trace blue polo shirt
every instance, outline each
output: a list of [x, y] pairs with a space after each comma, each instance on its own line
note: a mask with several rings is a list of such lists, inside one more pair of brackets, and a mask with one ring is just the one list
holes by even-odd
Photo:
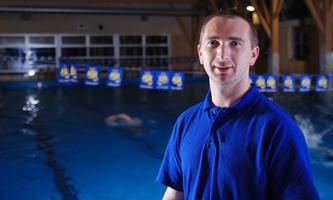
[[260, 93], [256, 87], [252, 86], [240, 100], [229, 108], [222, 108], [214, 106], [211, 100], [211, 96], [209, 92], [204, 101], [190, 108], [181, 114], [176, 123], [165, 153], [157, 179], [165, 185], [184, 193], [185, 199], [191, 200], [198, 199], [211, 200], [228, 199], [296, 199], [309, 200], [319, 199], [313, 180], [306, 144], [302, 133], [291, 118], [280, 108]]

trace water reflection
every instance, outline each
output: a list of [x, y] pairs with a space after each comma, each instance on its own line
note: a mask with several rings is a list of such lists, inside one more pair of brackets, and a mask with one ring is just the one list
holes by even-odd
[[42, 124], [38, 121], [39, 113], [42, 108], [39, 98], [36, 94], [30, 94], [26, 96], [25, 104], [22, 108], [22, 111], [27, 115], [26, 119], [23, 125], [22, 132], [26, 134], [35, 136], [36, 145], [38, 150], [42, 152], [46, 155], [46, 164], [51, 170], [53, 174], [55, 186], [58, 192], [62, 195], [62, 199], [67, 200], [74, 200], [79, 199], [77, 195], [77, 191], [72, 183], [72, 178], [66, 174], [66, 170], [64, 166], [63, 167], [57, 159], [58, 158], [56, 151], [54, 143], [53, 145], [54, 136], [43, 129]]

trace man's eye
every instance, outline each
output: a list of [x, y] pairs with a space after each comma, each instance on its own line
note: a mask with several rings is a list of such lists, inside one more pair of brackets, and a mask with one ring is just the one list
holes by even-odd
[[241, 44], [241, 43], [237, 41], [231, 41], [230, 45], [233, 46], [237, 47], [242, 45]]
[[218, 41], [214, 40], [213, 41], [209, 41], [208, 45], [212, 47], [218, 46], [219, 45]]

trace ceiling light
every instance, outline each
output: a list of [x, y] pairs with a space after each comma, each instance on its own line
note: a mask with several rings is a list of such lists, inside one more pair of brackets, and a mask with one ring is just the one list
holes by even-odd
[[250, 5], [246, 7], [246, 10], [250, 12], [252, 12], [256, 9], [252, 6]]
[[29, 70], [28, 73], [29, 76], [34, 76], [36, 72], [35, 70]]

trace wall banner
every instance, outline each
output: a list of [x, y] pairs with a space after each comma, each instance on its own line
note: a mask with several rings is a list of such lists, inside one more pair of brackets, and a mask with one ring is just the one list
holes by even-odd
[[123, 68], [117, 67], [108, 67], [107, 74], [107, 81], [106, 85], [110, 87], [117, 87], [121, 86], [121, 85], [123, 78]]

